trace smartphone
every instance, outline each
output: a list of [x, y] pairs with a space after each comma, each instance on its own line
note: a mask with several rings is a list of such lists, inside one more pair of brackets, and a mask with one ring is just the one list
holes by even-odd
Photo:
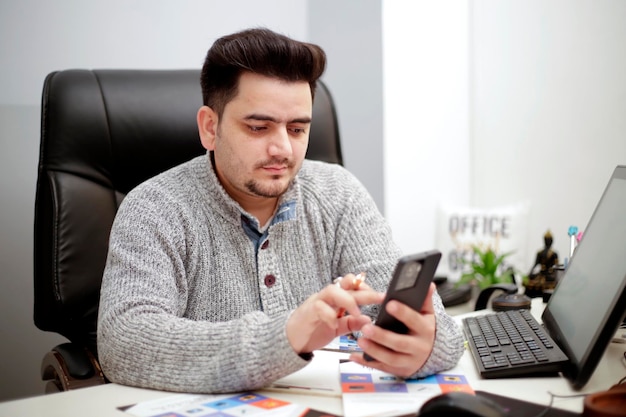
[[[405, 256], [398, 260], [384, 300], [382, 304], [377, 318], [375, 324], [383, 328], [400, 334], [404, 334], [408, 333], [408, 328], [400, 321], [388, 314], [385, 309], [387, 303], [391, 300], [396, 300], [412, 308], [417, 311], [420, 311], [424, 302], [429, 289], [430, 283], [432, 282], [441, 257], [441, 252], [437, 250], [433, 250]], [[365, 353], [364, 358], [369, 361], [374, 359]]]

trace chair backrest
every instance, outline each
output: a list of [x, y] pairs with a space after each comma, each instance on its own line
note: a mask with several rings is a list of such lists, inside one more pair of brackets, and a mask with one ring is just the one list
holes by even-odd
[[[96, 327], [101, 279], [107, 254], [109, 232], [120, 202], [131, 189], [148, 178], [205, 152], [200, 143], [196, 123], [196, 112], [202, 104], [198, 70], [66, 70], [49, 74], [45, 79], [42, 98], [41, 139], [35, 205], [34, 238], [34, 322], [42, 330], [56, 332], [96, 353]], [[316, 92], [310, 141], [307, 158], [342, 164], [338, 125], [333, 101], [326, 86], [320, 81]]]

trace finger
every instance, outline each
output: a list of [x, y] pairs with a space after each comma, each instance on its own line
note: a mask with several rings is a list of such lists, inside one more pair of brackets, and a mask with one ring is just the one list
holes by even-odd
[[[335, 319], [343, 317], [347, 311], [354, 315], [359, 315], [360, 311], [358, 303], [354, 296], [353, 297], [354, 292], [350, 292], [343, 289], [337, 285], [332, 285], [325, 288], [319, 293], [320, 299], [336, 310], [334, 314]], [[344, 282], [344, 279], [340, 280]], [[369, 298], [373, 298], [371, 295]]]
[[404, 304], [394, 300], [390, 301], [386, 306], [386, 311], [391, 315], [399, 320], [409, 328], [409, 334], [429, 333], [434, 313], [433, 296], [436, 289], [435, 284], [431, 284], [421, 309], [419, 312]]
[[436, 286], [434, 283], [430, 283], [429, 289], [422, 307], [420, 311], [423, 314], [434, 314], [433, 295], [436, 290]]
[[364, 288], [366, 289], [361, 289], [357, 291], [348, 292], [356, 301], [358, 305], [380, 304], [384, 301], [385, 293], [381, 293], [369, 288]]
[[384, 294], [376, 292], [372, 290], [360, 290], [358, 291], [354, 291], [347, 294], [351, 297], [352, 301], [349, 305], [340, 305], [343, 307], [352, 315], [361, 315], [362, 313], [360, 307], [361, 306], [380, 304], [384, 301]]
[[[434, 340], [434, 336], [436, 323], [434, 314], [419, 313], [408, 306], [395, 300], [393, 300], [387, 303], [386, 310], [388, 313], [402, 322], [408, 329], [408, 335], [417, 336], [424, 339], [427, 342]], [[403, 349], [404, 345], [400, 343], [397, 336], [402, 336], [391, 332], [378, 335], [381, 339], [381, 343], [396, 350], [404, 352], [408, 351]]]
[[364, 364], [368, 364], [372, 362], [378, 362], [377, 368], [382, 369], [383, 365], [386, 370], [394, 369], [397, 375], [401, 374], [411, 375], [420, 367], [428, 356], [431, 349], [428, 343], [419, 340], [414, 336], [392, 334], [398, 341], [391, 347], [378, 343], [379, 340], [370, 339], [366, 335], [371, 334], [368, 329], [375, 326], [367, 326], [363, 325], [362, 332], [365, 337], [359, 337], [357, 343], [362, 350], [375, 360], [366, 362], [363, 358]]
[[339, 325], [336, 314], [336, 310], [323, 300], [319, 299], [314, 302], [313, 309], [314, 307], [314, 313], [317, 319], [329, 327], [333, 329], [337, 329]]
[[[352, 274], [348, 274], [347, 276], [340, 276], [336, 278], [333, 280], [333, 284], [340, 289], [344, 290], [348, 289], [346, 288], [351, 285], [350, 283], [352, 279]], [[336, 314], [336, 318], [340, 318], [344, 316], [346, 312], [346, 308], [344, 307], [340, 307], [337, 312]]]
[[[372, 343], [377, 351], [378, 355], [375, 355], [373, 351], [371, 355], [384, 362], [389, 360], [391, 354], [396, 353], [400, 353], [410, 355], [430, 348], [434, 339], [435, 327], [435, 320], [433, 315], [423, 315], [415, 311], [409, 307], [397, 301], [393, 300], [387, 303], [386, 309], [388, 313], [399, 320], [407, 326], [408, 330], [408, 334], [399, 334], [389, 330], [384, 329], [378, 326], [363, 326], [362, 333], [365, 339], [362, 343]], [[385, 353], [385, 358], [379, 356]]]
[[[370, 317], [365, 315], [355, 316], [349, 315], [351, 316], [346, 316], [344, 320], [347, 328], [343, 334], [348, 333], [352, 333], [360, 331], [362, 327], [368, 324], [371, 324], [372, 322]], [[344, 332], [344, 329], [340, 327], [340, 331]]]
[[361, 330], [363, 336], [358, 339], [357, 343], [362, 350], [378, 361], [387, 363], [391, 362], [395, 351], [399, 348], [395, 345], [399, 342], [394, 342], [398, 335], [392, 332], [373, 325], [364, 325]]
[[349, 274], [344, 277], [335, 278], [335, 285], [330, 285], [322, 291], [325, 301], [337, 308], [337, 318], [343, 317], [347, 310], [350, 314], [357, 315], [361, 315], [360, 305], [381, 304], [384, 298], [384, 293], [380, 293], [375, 291], [367, 285], [363, 283], [364, 276]]

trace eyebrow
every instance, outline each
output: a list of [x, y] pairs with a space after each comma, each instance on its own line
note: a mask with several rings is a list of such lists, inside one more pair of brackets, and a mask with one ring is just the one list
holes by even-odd
[[[270, 116], [261, 114], [251, 114], [243, 118], [245, 120], [268, 121], [275, 123], [280, 123], [280, 120]], [[303, 117], [299, 118], [295, 118], [287, 122], [289, 123], [297, 123], [310, 124], [312, 120], [311, 117]]]

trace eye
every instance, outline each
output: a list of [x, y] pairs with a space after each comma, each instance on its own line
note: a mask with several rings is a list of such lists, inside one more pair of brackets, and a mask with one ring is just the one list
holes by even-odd
[[264, 126], [260, 126], [248, 125], [249, 130], [253, 132], [259, 132], [264, 130], [267, 128]]
[[297, 127], [293, 127], [289, 129], [291, 130], [291, 132], [297, 135], [305, 134], [306, 133], [306, 129], [305, 128]]

